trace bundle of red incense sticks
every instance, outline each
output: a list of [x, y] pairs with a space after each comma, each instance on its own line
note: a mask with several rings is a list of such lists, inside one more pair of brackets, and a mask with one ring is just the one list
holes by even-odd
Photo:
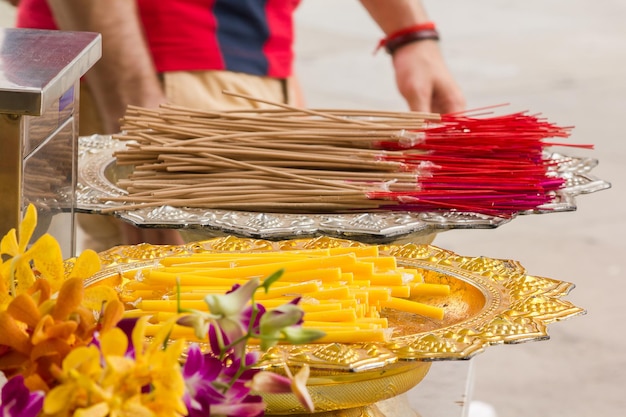
[[444, 115], [425, 113], [329, 109], [302, 109], [245, 96], [239, 97], [268, 104], [266, 108], [232, 111], [205, 111], [166, 105], [156, 110], [130, 107], [123, 121], [123, 133], [116, 138], [129, 141], [127, 149], [116, 153], [117, 163], [134, 165], [133, 175], [117, 183], [129, 192], [118, 200], [122, 205], [113, 210], [165, 205], [251, 211], [286, 212], [344, 212], [384, 210], [473, 212], [496, 216], [506, 216], [537, 208], [550, 202], [565, 183], [545, 149], [555, 146], [589, 148], [593, 146], [553, 142], [569, 136], [571, 128], [558, 126], [538, 116], [522, 112], [496, 116], [484, 113]]

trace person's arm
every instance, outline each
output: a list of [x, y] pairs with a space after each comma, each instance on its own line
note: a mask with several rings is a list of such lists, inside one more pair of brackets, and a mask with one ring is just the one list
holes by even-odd
[[[398, 88], [411, 110], [442, 113], [446, 113], [464, 110], [465, 106], [464, 97], [443, 59], [438, 43], [434, 40], [420, 40], [399, 47], [393, 54], [392, 59]], [[419, 0], [359, 0], [386, 35], [415, 25], [424, 23], [429, 20], [426, 11]]]
[[102, 134], [119, 132], [119, 122], [129, 104], [145, 107], [155, 107], [166, 101], [145, 41], [135, 2], [127, 0], [108, 0], [104, 1], [82, 0], [47, 0], [59, 27], [63, 30], [88, 31], [102, 33], [102, 58], [86, 73], [86, 80], [93, 95], [105, 130]]
[[[87, 83], [96, 103], [104, 131], [98, 133], [118, 133], [120, 129], [119, 120], [124, 115], [129, 104], [145, 107], [156, 107], [166, 100], [144, 39], [135, 1], [123, 0], [47, 0], [49, 4], [59, 28], [63, 30], [98, 32], [102, 34], [102, 57], [86, 74]], [[124, 222], [119, 223], [126, 245], [147, 242], [154, 244], [180, 244], [184, 243], [178, 231], [171, 229], [146, 229], [138, 228]]]

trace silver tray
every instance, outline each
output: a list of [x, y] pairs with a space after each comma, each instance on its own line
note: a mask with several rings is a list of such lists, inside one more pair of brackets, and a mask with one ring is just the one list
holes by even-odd
[[[294, 214], [266, 213], [163, 206], [129, 211], [116, 211], [113, 215], [138, 227], [187, 229], [192, 232], [197, 232], [199, 239], [229, 235], [249, 238], [273, 240], [314, 237], [323, 235], [360, 241], [366, 243], [388, 243], [409, 239], [416, 241], [444, 230], [457, 229], [485, 229], [496, 228], [516, 218], [503, 218], [468, 212], [449, 211], [445, 212], [411, 212], [397, 211], [347, 214]], [[116, 166], [113, 152], [125, 148], [125, 142], [103, 135], [79, 137], [77, 203], [77, 212], [100, 214], [104, 208], [118, 207], [120, 203], [107, 200], [107, 198], [124, 196], [126, 192], [115, 185], [117, 178], [126, 176], [129, 168]], [[553, 201], [534, 210], [518, 213], [522, 215], [564, 212], [576, 210], [575, 197], [610, 188], [610, 183], [590, 175], [590, 171], [599, 164], [596, 159], [575, 157], [557, 153], [546, 155], [557, 163], [556, 170], [559, 176], [566, 180], [566, 186], [555, 194]]]

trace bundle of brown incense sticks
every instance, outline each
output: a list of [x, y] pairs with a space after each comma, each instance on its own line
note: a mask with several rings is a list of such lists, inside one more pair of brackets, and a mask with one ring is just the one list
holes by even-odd
[[169, 105], [153, 110], [130, 106], [123, 120], [123, 133], [115, 137], [128, 141], [127, 149], [116, 153], [117, 165], [134, 165], [133, 175], [117, 183], [129, 193], [117, 199], [122, 205], [114, 210], [164, 205], [250, 211], [302, 213], [390, 210], [425, 211], [452, 210], [502, 216], [536, 208], [551, 201], [565, 182], [555, 172], [553, 161], [546, 156], [545, 148], [552, 146], [573, 146], [587, 148], [592, 146], [551, 142], [552, 138], [568, 138], [571, 128], [557, 126], [540, 117], [523, 112], [496, 116], [489, 113], [442, 115], [428, 113], [329, 109], [303, 109], [227, 92], [245, 99], [270, 104], [269, 108], [231, 111], [205, 111]]

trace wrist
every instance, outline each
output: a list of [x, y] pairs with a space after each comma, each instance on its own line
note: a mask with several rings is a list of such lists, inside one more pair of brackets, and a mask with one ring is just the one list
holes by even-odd
[[380, 40], [375, 51], [376, 53], [380, 48], [384, 48], [392, 56], [397, 50], [405, 45], [420, 41], [429, 40], [439, 41], [439, 34], [434, 23], [429, 21], [404, 28], [391, 33], [384, 38]]

